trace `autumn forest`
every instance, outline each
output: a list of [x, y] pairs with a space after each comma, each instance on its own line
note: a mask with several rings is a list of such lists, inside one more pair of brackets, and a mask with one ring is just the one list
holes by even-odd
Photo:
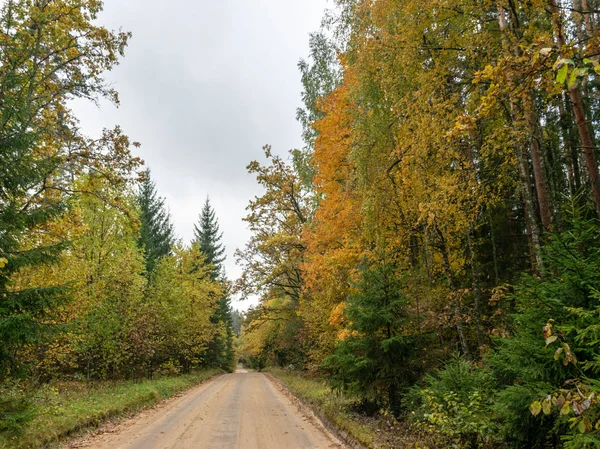
[[[325, 412], [338, 426], [354, 420], [366, 428], [385, 426], [384, 436], [361, 438], [361, 431], [347, 430], [367, 447], [600, 449], [600, 0], [336, 0], [323, 18], [321, 29], [310, 35], [310, 57], [297, 65], [303, 88], [297, 119], [302, 125], [304, 146], [285, 154], [266, 144], [262, 161], [250, 162], [247, 168], [262, 190], [248, 205], [244, 221], [252, 237], [235, 255], [243, 275], [230, 281], [224, 268], [226, 236], [220, 231], [218, 213], [207, 198], [189, 244], [177, 238], [169, 211], [145, 163], [136, 156], [137, 146], [118, 125], [93, 138], [82, 133], [71, 100], [119, 102], [119, 96], [104, 77], [124, 57], [131, 33], [111, 31], [99, 24], [100, 0], [11, 0], [3, 3], [0, 19], [0, 447], [42, 447], [51, 437], [26, 440], [27, 429], [70, 401], [73, 390], [95, 394], [150, 382], [233, 371], [238, 361], [251, 369], [322, 385], [328, 396]], [[53, 424], [54, 440], [65, 438], [73, 429], [99, 423], [108, 413], [100, 411], [84, 423]], [[232, 308], [232, 298], [259, 300], [243, 314]]]
[[249, 313], [245, 334], [246, 356], [254, 365], [293, 365], [328, 378], [333, 388], [353, 395], [362, 409], [387, 410], [422, 438], [420, 443], [403, 442], [400, 447], [442, 447], [585, 448], [600, 447], [599, 373], [600, 369], [600, 185], [598, 163], [600, 4], [592, 0], [554, 1], [449, 1], [339, 0], [337, 11], [324, 19], [324, 31], [311, 35], [311, 59], [300, 62], [304, 104], [297, 114], [304, 127], [305, 148], [292, 152], [287, 160], [266, 151], [270, 164], [249, 166], [266, 193], [250, 204], [247, 221], [255, 234], [239, 257], [246, 270], [237, 287], [261, 295], [261, 305]]

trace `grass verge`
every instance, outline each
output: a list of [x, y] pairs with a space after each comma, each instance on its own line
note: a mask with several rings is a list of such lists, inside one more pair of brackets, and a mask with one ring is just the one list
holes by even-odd
[[265, 370], [283, 384], [287, 389], [315, 412], [322, 419], [326, 426], [350, 447], [356, 448], [379, 449], [394, 449], [398, 448], [413, 449], [430, 449], [442, 447], [449, 447], [438, 444], [437, 434], [431, 434], [413, 423], [405, 416], [400, 421], [395, 419], [391, 414], [381, 410], [373, 415], [369, 416], [356, 412], [357, 399], [331, 389], [325, 380], [308, 376], [305, 373], [270, 367]]
[[16, 417], [6, 414], [0, 422], [0, 449], [41, 448], [60, 441], [73, 434], [82, 430], [96, 427], [111, 418], [125, 416], [155, 404], [162, 400], [199, 384], [224, 371], [215, 369], [200, 371], [185, 375], [159, 378], [155, 380], [92, 383], [78, 382], [60, 382], [44, 386], [31, 395], [13, 414], [19, 417], [19, 427], [2, 426], [3, 422], [9, 422]]
[[376, 430], [355, 413], [349, 411], [354, 402], [352, 398], [331, 389], [324, 380], [310, 377], [302, 373], [271, 367], [264, 370], [276, 378], [292, 393], [308, 406], [328, 424], [333, 425], [339, 436], [346, 442], [358, 447], [375, 448], [378, 437]]

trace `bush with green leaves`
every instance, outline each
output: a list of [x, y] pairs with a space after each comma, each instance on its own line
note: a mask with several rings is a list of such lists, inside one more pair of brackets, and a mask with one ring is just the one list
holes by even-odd
[[412, 416], [426, 431], [437, 436], [440, 445], [444, 445], [448, 447], [473, 448], [481, 448], [490, 447], [494, 442], [497, 431], [490, 412], [490, 406], [493, 395], [493, 379], [488, 371], [470, 362], [456, 354], [444, 367], [434, 375], [427, 375], [421, 384], [413, 387], [407, 395], [404, 401], [408, 408], [412, 410]]
[[544, 266], [539, 275], [526, 275], [507, 298], [515, 305], [508, 336], [495, 338], [493, 350], [484, 356], [481, 367], [458, 357], [454, 358], [434, 376], [427, 376], [420, 386], [413, 388], [405, 400], [415, 419], [431, 432], [439, 436], [441, 445], [452, 447], [486, 447], [504, 443], [515, 449], [557, 448], [583, 449], [600, 448], [600, 383], [597, 379], [600, 369], [600, 243], [600, 224], [595, 220], [575, 218], [565, 231], [549, 236], [544, 249]]

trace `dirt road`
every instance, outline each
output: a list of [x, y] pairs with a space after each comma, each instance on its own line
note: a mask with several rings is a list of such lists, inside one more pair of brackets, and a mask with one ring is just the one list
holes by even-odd
[[312, 414], [295, 403], [263, 374], [239, 370], [233, 374], [227, 374], [194, 389], [182, 396], [166, 403], [162, 406], [142, 414], [113, 428], [78, 443], [71, 447], [106, 449], [299, 449], [344, 448], [342, 444], [330, 434]]

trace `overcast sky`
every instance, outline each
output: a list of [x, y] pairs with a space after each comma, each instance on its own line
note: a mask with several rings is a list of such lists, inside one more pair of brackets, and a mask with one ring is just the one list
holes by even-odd
[[[249, 200], [260, 192], [254, 178], [247, 174], [245, 166], [252, 160], [263, 160], [261, 147], [268, 142], [278, 154], [302, 146], [301, 129], [295, 118], [302, 88], [297, 63], [300, 58], [307, 57], [309, 33], [319, 28], [328, 0], [105, 0], [105, 9], [98, 21], [111, 29], [122, 28], [133, 33], [125, 58], [107, 78], [120, 93], [121, 106], [117, 109], [106, 103], [99, 108], [79, 102], [74, 105], [84, 131], [96, 136], [101, 128], [119, 124], [132, 139], [143, 144], [136, 152], [150, 167], [160, 195], [166, 198], [178, 236], [187, 242], [192, 239], [193, 227], [205, 199], [208, 194], [218, 216], [227, 249], [226, 270], [233, 280], [241, 273], [233, 258], [235, 249], [244, 245], [249, 235], [242, 218]], [[247, 309], [248, 302], [234, 304], [235, 308]]]

